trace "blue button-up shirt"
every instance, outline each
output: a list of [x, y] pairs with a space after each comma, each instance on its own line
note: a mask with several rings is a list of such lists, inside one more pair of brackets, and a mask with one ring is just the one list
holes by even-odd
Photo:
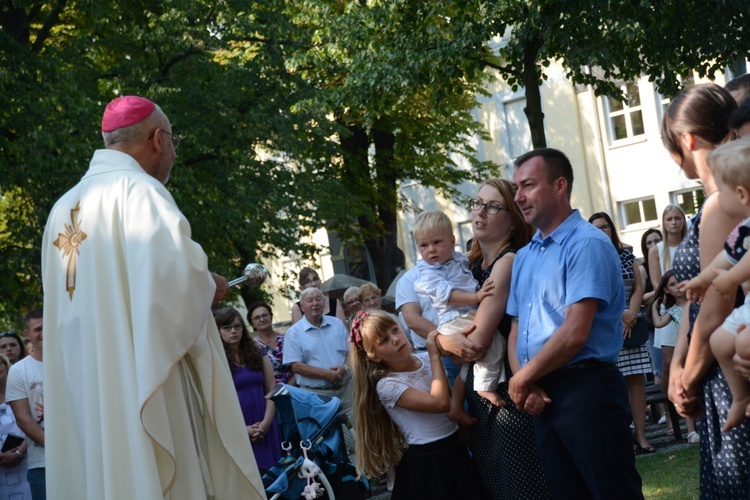
[[522, 367], [530, 361], [564, 322], [566, 308], [584, 299], [591, 298], [600, 300], [585, 347], [570, 360], [569, 365], [589, 358], [609, 362], [615, 362], [622, 347], [622, 330], [621, 316], [625, 308], [625, 296], [619, 258], [614, 246], [604, 233], [583, 219], [577, 209], [566, 220], [544, 239], [539, 230], [528, 245], [518, 251], [513, 264], [510, 294], [506, 310], [507, 314], [518, 317], [517, 355]]
[[[337, 317], [323, 316], [321, 326], [317, 327], [312, 325], [304, 315], [302, 319], [289, 328], [285, 335], [283, 358], [283, 364], [289, 365], [295, 362], [301, 362], [314, 367], [329, 369], [335, 366], [345, 366], [348, 349], [348, 339], [345, 326]], [[297, 382], [302, 386], [324, 389], [332, 385], [324, 379], [311, 378], [297, 374]]]

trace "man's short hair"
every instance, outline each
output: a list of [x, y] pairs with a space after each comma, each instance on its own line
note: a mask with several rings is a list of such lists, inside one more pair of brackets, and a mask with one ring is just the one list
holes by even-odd
[[24, 318], [24, 326], [27, 330], [28, 329], [30, 321], [33, 319], [42, 319], [43, 317], [43, 310], [42, 308], [38, 308], [29, 312]]
[[300, 302], [302, 302], [306, 296], [313, 293], [320, 296], [321, 297], [323, 297], [323, 293], [320, 289], [313, 287], [309, 287], [302, 291], [299, 298]]
[[538, 157], [543, 158], [543, 163], [548, 176], [548, 180], [551, 184], [555, 180], [561, 177], [566, 179], [567, 183], [567, 195], [569, 200], [571, 196], [574, 178], [572, 165], [566, 155], [561, 151], [550, 148], [540, 148], [528, 152], [520, 156], [513, 162], [516, 169], [520, 168], [523, 164], [533, 158]]
[[415, 236], [423, 235], [428, 232], [437, 230], [444, 234], [453, 235], [453, 230], [451, 221], [443, 212], [437, 211], [427, 211], [420, 213], [416, 220], [413, 232]]

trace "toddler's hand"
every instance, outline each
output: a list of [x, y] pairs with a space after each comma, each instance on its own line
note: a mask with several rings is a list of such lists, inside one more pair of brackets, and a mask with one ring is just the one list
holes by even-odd
[[700, 275], [690, 280], [679, 283], [678, 289], [686, 293], [687, 298], [691, 303], [695, 303], [701, 300], [704, 296], [709, 284], [704, 281]]
[[485, 298], [494, 294], [494, 280], [488, 279], [477, 293], [478, 302], [481, 302]]

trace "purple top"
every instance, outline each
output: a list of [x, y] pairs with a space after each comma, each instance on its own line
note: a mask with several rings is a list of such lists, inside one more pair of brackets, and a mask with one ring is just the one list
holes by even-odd
[[[266, 403], [264, 385], [264, 379], [262, 371], [250, 370], [245, 367], [232, 366], [232, 376], [237, 393], [241, 409], [246, 426], [262, 421], [265, 414], [265, 407]], [[263, 440], [252, 444], [253, 450], [258, 467], [263, 470], [273, 466], [281, 457], [281, 441], [277, 420], [275, 416], [272, 424]]]

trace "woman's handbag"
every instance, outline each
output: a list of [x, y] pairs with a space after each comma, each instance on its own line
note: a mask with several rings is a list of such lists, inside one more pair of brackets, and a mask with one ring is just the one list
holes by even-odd
[[630, 337], [623, 339], [623, 349], [630, 349], [639, 347], [647, 342], [649, 335], [649, 330], [646, 318], [639, 312], [636, 323], [631, 330]]

